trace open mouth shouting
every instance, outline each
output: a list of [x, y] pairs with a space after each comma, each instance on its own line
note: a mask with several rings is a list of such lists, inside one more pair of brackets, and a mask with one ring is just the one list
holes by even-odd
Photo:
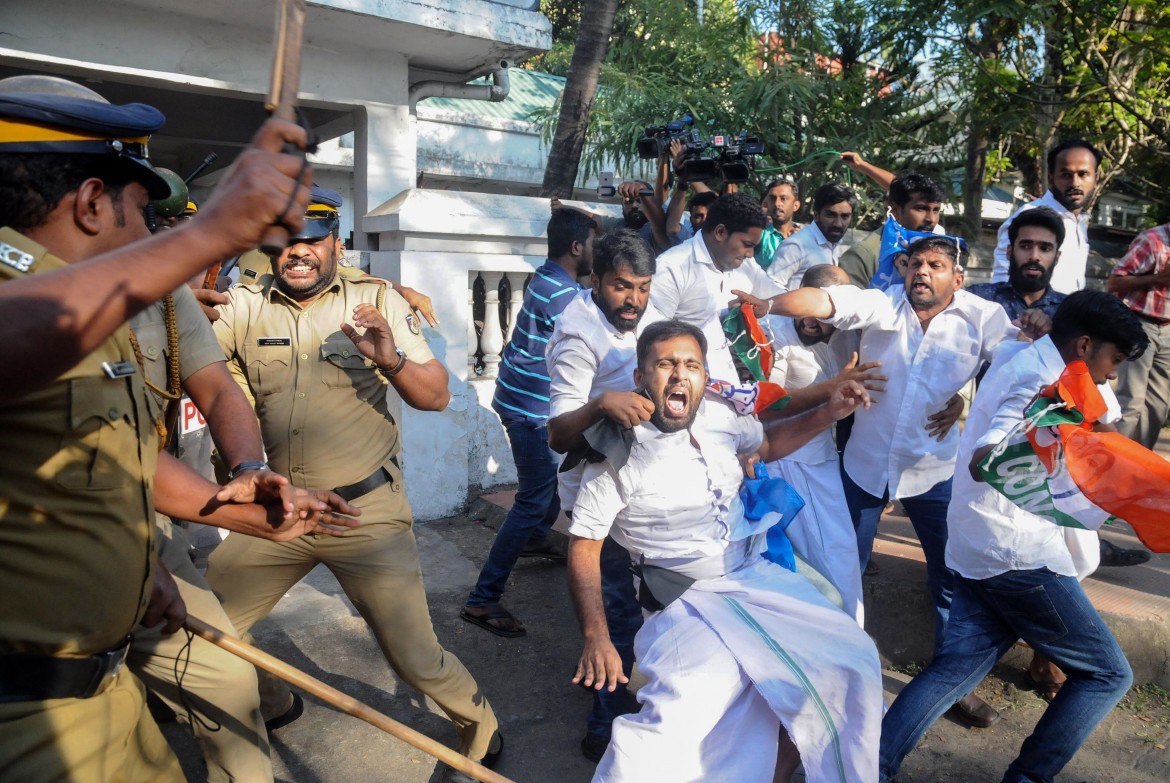
[[663, 410], [664, 416], [668, 419], [687, 419], [690, 397], [689, 391], [684, 384], [678, 384], [667, 389], [664, 400]]

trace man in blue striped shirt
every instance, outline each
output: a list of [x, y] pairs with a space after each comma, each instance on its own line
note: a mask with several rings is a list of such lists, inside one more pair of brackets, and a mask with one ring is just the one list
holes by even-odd
[[521, 623], [499, 604], [510, 572], [520, 556], [533, 556], [564, 560], [564, 553], [545, 541], [560, 509], [556, 491], [559, 456], [548, 447], [549, 388], [551, 384], [544, 352], [557, 320], [581, 288], [576, 279], [592, 273], [592, 244], [598, 227], [595, 219], [583, 212], [565, 206], [554, 211], [547, 227], [548, 259], [534, 274], [525, 293], [522, 306], [510, 340], [503, 352], [492, 405], [507, 431], [517, 472], [518, 489], [515, 501], [497, 535], [478, 580], [459, 616], [464, 619], [502, 637], [519, 637], [527, 633]]

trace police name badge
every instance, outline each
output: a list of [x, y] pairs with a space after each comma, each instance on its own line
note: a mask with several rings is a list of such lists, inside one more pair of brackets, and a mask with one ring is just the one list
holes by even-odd
[[405, 321], [407, 326], [411, 333], [417, 336], [421, 334], [421, 326], [419, 321], [414, 314], [406, 314]]
[[0, 242], [0, 262], [22, 273], [27, 273], [35, 263], [36, 260], [34, 256], [7, 243]]
[[207, 425], [206, 419], [194, 404], [188, 397], [184, 396], [181, 401], [181, 405], [179, 417], [180, 434], [184, 435], [204, 429]]

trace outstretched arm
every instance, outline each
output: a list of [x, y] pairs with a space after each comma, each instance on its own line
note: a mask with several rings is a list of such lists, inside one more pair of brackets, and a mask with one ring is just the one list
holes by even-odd
[[305, 131], [292, 123], [270, 120], [261, 127], [250, 146], [237, 159], [206, 206], [179, 227], [52, 272], [27, 276], [0, 284], [0, 307], [9, 330], [0, 346], [0, 402], [15, 400], [49, 383], [94, 350], [132, 316], [216, 262], [256, 246], [268, 228], [277, 222], [294, 231], [301, 227], [312, 175], [298, 156], [280, 152], [285, 141], [303, 148], [306, 142]]

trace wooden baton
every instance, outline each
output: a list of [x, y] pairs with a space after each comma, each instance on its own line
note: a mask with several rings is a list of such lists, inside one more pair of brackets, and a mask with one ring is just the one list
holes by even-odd
[[346, 694], [258, 649], [188, 614], [184, 625], [187, 630], [250, 663], [315, 696], [343, 712], [360, 719], [409, 744], [483, 783], [515, 783], [509, 779], [460, 754], [448, 747], [391, 718]]
[[[296, 123], [296, 106], [299, 89], [302, 43], [306, 11], [305, 0], [277, 0], [273, 66], [269, 92], [265, 106], [277, 119]], [[287, 246], [289, 235], [284, 226], [274, 225], [267, 230], [259, 248], [270, 257], [277, 257]]]

